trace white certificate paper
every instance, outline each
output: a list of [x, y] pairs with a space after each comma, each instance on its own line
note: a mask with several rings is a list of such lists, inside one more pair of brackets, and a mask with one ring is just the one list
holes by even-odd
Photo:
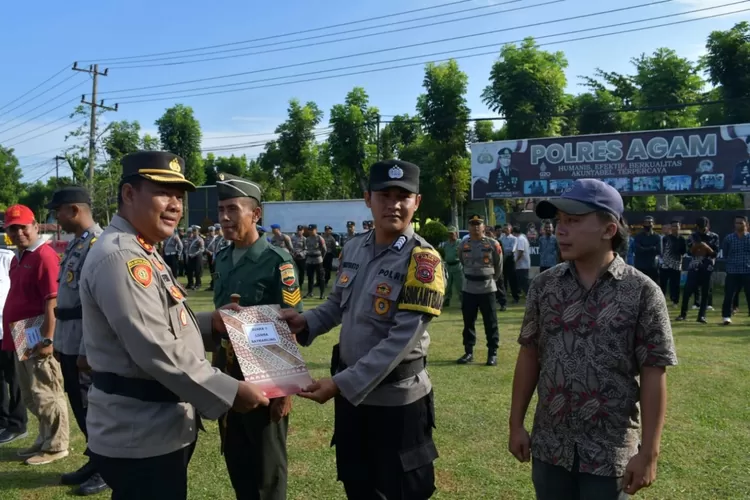
[[245, 380], [258, 385], [271, 399], [298, 393], [305, 387], [312, 383], [312, 379], [297, 346], [296, 341], [286, 322], [279, 318], [279, 306], [262, 305], [242, 308], [238, 312], [227, 310], [220, 310], [234, 353], [236, 362], [238, 362]]

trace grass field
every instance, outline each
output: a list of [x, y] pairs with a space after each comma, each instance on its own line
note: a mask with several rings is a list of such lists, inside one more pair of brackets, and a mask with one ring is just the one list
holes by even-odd
[[[750, 499], [750, 321], [743, 311], [733, 326], [721, 327], [719, 311], [709, 312], [709, 325], [695, 324], [693, 310], [690, 322], [674, 324], [679, 366], [669, 370], [669, 404], [657, 482], [637, 496], [650, 499]], [[453, 361], [462, 353], [461, 340], [462, 321], [459, 309], [453, 306], [431, 325], [430, 374], [435, 385], [437, 420], [436, 441], [441, 456], [436, 463], [438, 499], [533, 499], [529, 464], [519, 464], [507, 451], [507, 422], [513, 368], [517, 351], [515, 340], [524, 311], [520, 305], [500, 314], [501, 342], [498, 368], [483, 367], [485, 353], [479, 349], [478, 364], [458, 367]], [[341, 485], [336, 482], [334, 454], [330, 446], [333, 410], [331, 403], [323, 406], [297, 398], [291, 415], [289, 441], [289, 499], [344, 499]], [[31, 418], [28, 439], [0, 448], [0, 500], [69, 498], [71, 489], [58, 484], [60, 474], [84, 464], [82, 434], [72, 425], [72, 450], [70, 458], [38, 469], [22, 465], [15, 455], [17, 449], [33, 443], [35, 420]], [[234, 499], [219, 448], [217, 429], [212, 421], [200, 435], [197, 449], [190, 466], [190, 499]], [[338, 337], [335, 330], [302, 352], [315, 377], [327, 375], [330, 349]], [[208, 293], [193, 293], [189, 299], [195, 310], [206, 310], [211, 306]], [[320, 302], [312, 299], [306, 306], [313, 307]], [[716, 305], [721, 303], [720, 294], [715, 295]]]

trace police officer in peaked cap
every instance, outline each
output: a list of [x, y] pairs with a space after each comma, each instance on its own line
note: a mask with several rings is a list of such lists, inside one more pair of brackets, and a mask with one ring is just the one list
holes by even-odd
[[[276, 305], [302, 312], [302, 298], [292, 255], [284, 249], [274, 245], [258, 233], [256, 224], [262, 215], [260, 186], [248, 180], [220, 172], [216, 185], [219, 200], [218, 213], [226, 238], [233, 243], [217, 254], [215, 264], [214, 305], [218, 308], [230, 302], [233, 294], [239, 295], [239, 306]], [[221, 422], [223, 452], [230, 478], [238, 499], [284, 500], [286, 496], [287, 478], [287, 462], [286, 443], [289, 417], [292, 401], [290, 396], [271, 400], [269, 407], [261, 407], [245, 415], [231, 410]], [[239, 380], [244, 378], [228, 338], [223, 338], [217, 357], [226, 373]]]
[[343, 250], [337, 279], [327, 301], [301, 315], [291, 310], [281, 312], [302, 345], [310, 345], [316, 338], [341, 324], [340, 343], [333, 349], [331, 377], [318, 380], [299, 395], [322, 404], [331, 399], [335, 400], [334, 438], [338, 475], [349, 499], [428, 499], [435, 490], [433, 462], [438, 456], [432, 436], [434, 422], [434, 404], [431, 380], [425, 371], [430, 321], [441, 314], [445, 286], [442, 261], [437, 251], [414, 231], [411, 222], [421, 200], [419, 193], [419, 168], [413, 164], [397, 160], [380, 161], [372, 166], [365, 201], [375, 220], [375, 230], [352, 237]]
[[92, 370], [93, 385], [89, 392], [89, 405], [87, 417], [88, 443], [94, 465], [113, 491], [112, 497], [126, 499], [187, 499], [187, 467], [196, 443], [201, 416], [215, 420], [232, 408], [236, 411], [249, 411], [270, 402], [257, 386], [222, 373], [206, 360], [205, 351], [213, 349], [214, 339], [226, 332], [218, 312], [194, 314], [185, 298], [185, 291], [153, 245], [172, 235], [182, 216], [184, 192], [196, 189], [185, 177], [183, 159], [168, 152], [143, 151], [126, 155], [122, 160], [123, 171], [118, 191], [118, 212], [89, 252], [81, 272], [80, 289], [83, 317], [83, 339], [88, 362]]

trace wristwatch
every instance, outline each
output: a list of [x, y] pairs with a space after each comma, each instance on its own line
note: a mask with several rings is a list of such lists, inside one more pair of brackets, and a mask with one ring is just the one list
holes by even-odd
[[48, 338], [43, 338], [45, 339], [41, 340], [40, 344], [43, 348], [51, 346], [53, 344], [53, 340]]

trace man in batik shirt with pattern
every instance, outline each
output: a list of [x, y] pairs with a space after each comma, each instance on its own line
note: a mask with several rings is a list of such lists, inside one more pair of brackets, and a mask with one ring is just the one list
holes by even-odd
[[[559, 198], [538, 203], [536, 211], [539, 218], [557, 218], [556, 235], [563, 263], [539, 275], [530, 286], [519, 342], [521, 346], [514, 375], [510, 430], [509, 450], [519, 461], [526, 462], [533, 456], [532, 477], [538, 500], [620, 500], [651, 484], [655, 478], [666, 405], [666, 367], [677, 363], [665, 297], [655, 282], [623, 261], [616, 251], [627, 241], [621, 196], [613, 187], [594, 179], [580, 179]], [[524, 426], [524, 419], [535, 388], [538, 398], [531, 439]]]

